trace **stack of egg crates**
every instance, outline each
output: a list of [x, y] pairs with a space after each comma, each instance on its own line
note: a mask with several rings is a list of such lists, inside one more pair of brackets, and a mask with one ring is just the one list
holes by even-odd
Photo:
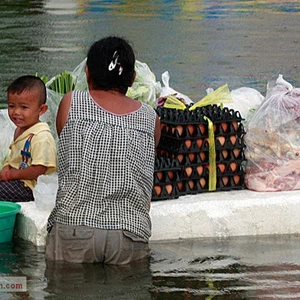
[[181, 167], [178, 160], [169, 158], [158, 155], [156, 155], [155, 159], [154, 178], [154, 182], [152, 192], [152, 201], [157, 200], [165, 200], [169, 199], [178, 198], [180, 194], [178, 189], [178, 185], [180, 185], [180, 179]]
[[[172, 165], [180, 165], [180, 170], [178, 173], [179, 180], [175, 182], [177, 188], [173, 188], [174, 193], [178, 192], [177, 196], [172, 193], [172, 197], [205, 192], [209, 192], [209, 153], [208, 130], [208, 123], [205, 117], [209, 118], [213, 124], [214, 137], [215, 141], [216, 177], [216, 191], [225, 191], [243, 189], [244, 187], [245, 163], [246, 161], [244, 153], [245, 145], [243, 139], [245, 132], [242, 122], [242, 118], [239, 112], [225, 107], [223, 108], [217, 105], [209, 105], [204, 107], [199, 107], [194, 110], [190, 111], [188, 107], [184, 110], [171, 109], [162, 107], [157, 107], [157, 112], [160, 118], [161, 124], [161, 138], [157, 150], [157, 156], [162, 161], [165, 159], [177, 162]], [[155, 169], [156, 174], [161, 170], [158, 164]], [[156, 194], [156, 199], [160, 197]]]

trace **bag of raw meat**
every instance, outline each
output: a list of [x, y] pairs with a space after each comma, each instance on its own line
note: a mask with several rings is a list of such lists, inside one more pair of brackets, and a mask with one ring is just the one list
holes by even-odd
[[245, 141], [246, 145], [245, 155], [247, 159], [245, 179], [245, 184], [248, 189], [258, 191], [284, 191], [300, 189], [300, 88], [294, 88], [291, 84], [286, 82], [280, 74], [274, 86], [268, 85], [268, 89], [266, 98], [250, 120], [246, 129]]

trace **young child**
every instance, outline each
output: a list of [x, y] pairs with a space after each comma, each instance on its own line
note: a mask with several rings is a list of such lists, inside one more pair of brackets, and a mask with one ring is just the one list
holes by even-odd
[[56, 145], [47, 123], [40, 122], [39, 117], [47, 111], [48, 107], [46, 103], [46, 89], [45, 85], [41, 79], [35, 76], [28, 75], [20, 77], [10, 84], [7, 90], [8, 104], [8, 113], [11, 120], [16, 126], [13, 142], [10, 146], [10, 152], [0, 173], [0, 201], [23, 202], [34, 200], [32, 191], [36, 183], [38, 176], [42, 174], [50, 174], [56, 171], [57, 157]]

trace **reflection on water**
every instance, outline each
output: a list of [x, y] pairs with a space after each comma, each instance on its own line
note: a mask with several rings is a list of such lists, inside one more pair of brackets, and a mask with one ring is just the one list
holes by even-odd
[[54, 263], [45, 261], [43, 248], [38, 248], [29, 243], [18, 240], [13, 244], [0, 244], [0, 267], [1, 276], [26, 276], [28, 291], [23, 293], [0, 293], [0, 299], [70, 299], [74, 300], [91, 299], [221, 299], [295, 299], [300, 297], [300, 259], [299, 255], [300, 241], [299, 236], [283, 236], [279, 237], [249, 237], [231, 238], [219, 240], [211, 239], [164, 242], [156, 242], [151, 244], [152, 253], [150, 259], [142, 260], [132, 264], [121, 266], [113, 266], [97, 264], [74, 264], [59, 262]]
[[255, 238], [248, 237], [234, 238], [216, 241], [212, 240], [202, 240], [182, 241], [155, 245], [154, 252], [154, 260], [151, 265], [153, 285], [153, 293], [157, 295], [157, 299], [187, 299], [195, 297], [197, 299], [276, 299], [283, 298], [290, 299], [300, 297], [300, 260], [298, 252], [300, 242], [299, 237], [284, 236], [280, 237], [263, 237]]
[[156, 76], [157, 80], [161, 81], [161, 74], [168, 69], [171, 77], [170, 83], [173, 88], [187, 95], [195, 101], [201, 99], [205, 94], [208, 87], [216, 88], [226, 83], [233, 89], [245, 86], [252, 87], [265, 94], [267, 82], [281, 74], [294, 85], [300, 84], [297, 65], [299, 51], [298, 42], [299, 30], [298, 21], [300, 6], [298, 1], [257, 1], [253, 0], [217, 1], [210, 0], [196, 1], [171, 0], [131, 1], [43, 0], [29, 0], [1, 1], [0, 8], [0, 64], [0, 104], [6, 101], [5, 89], [12, 80], [24, 73], [54, 76], [65, 70], [71, 71], [85, 58], [87, 49], [93, 41], [107, 35], [118, 35], [126, 37], [133, 45], [139, 60], [147, 63]]
[[271, 1], [267, 0], [263, 1], [213, 1], [209, 0], [199, 1], [187, 1], [181, 0], [157, 1], [101, 1], [75, 0], [66, 0], [62, 2], [58, 0], [51, 0], [46, 2], [45, 8], [49, 13], [62, 14], [103, 13], [107, 13], [115, 15], [150, 18], [149, 17], [167, 18], [171, 19], [173, 18], [196, 19], [205, 18], [236, 17], [243, 14], [254, 13], [258, 11], [270, 12], [287, 12], [300, 13], [300, 7], [298, 1], [279, 0]]

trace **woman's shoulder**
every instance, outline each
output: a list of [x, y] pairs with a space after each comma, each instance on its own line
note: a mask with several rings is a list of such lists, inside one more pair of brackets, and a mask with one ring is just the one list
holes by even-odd
[[150, 105], [146, 103], [142, 102], [141, 103], [141, 107], [145, 112], [154, 116], [156, 116], [156, 112], [154, 108]]

